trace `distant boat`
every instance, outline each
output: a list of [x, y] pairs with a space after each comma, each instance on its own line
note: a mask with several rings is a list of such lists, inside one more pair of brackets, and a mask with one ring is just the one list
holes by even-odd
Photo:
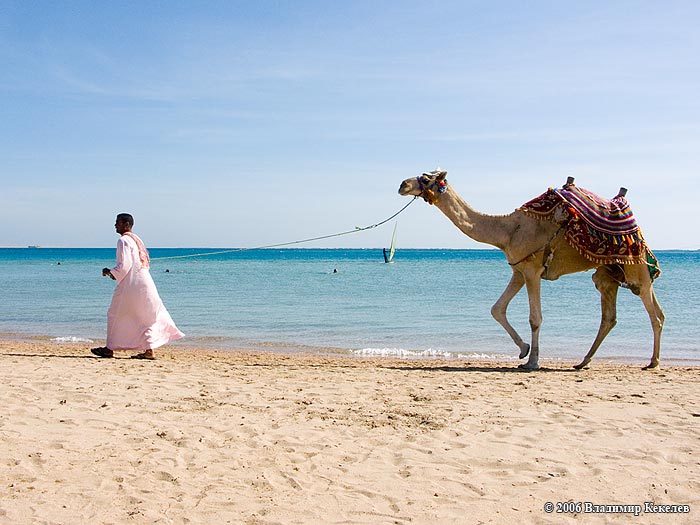
[[383, 249], [383, 254], [385, 263], [392, 263], [395, 252], [395, 244], [397, 224], [396, 222], [393, 232], [391, 240], [391, 244], [388, 253], [386, 248]]
[[30, 245], [26, 248], [33, 249], [37, 249], [41, 247], [38, 245]]

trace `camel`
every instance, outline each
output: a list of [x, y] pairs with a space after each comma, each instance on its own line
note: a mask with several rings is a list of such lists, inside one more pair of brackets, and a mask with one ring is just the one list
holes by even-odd
[[[616, 323], [617, 293], [620, 286], [628, 288], [640, 298], [649, 316], [653, 332], [653, 352], [649, 365], [643, 369], [653, 369], [659, 365], [661, 334], [665, 318], [654, 292], [648, 264], [603, 265], [589, 260], [572, 247], [564, 238], [561, 217], [550, 220], [538, 220], [519, 210], [507, 215], [489, 215], [477, 211], [461, 198], [446, 180], [447, 172], [440, 169], [404, 180], [399, 189], [400, 195], [420, 197], [437, 207], [462, 232], [476, 241], [495, 246], [503, 252], [512, 269], [512, 276], [506, 288], [491, 310], [492, 315], [504, 328], [520, 350], [519, 359], [529, 358], [520, 368], [533, 371], [539, 368], [539, 335], [542, 322], [541, 297], [541, 279], [556, 280], [563, 275], [595, 269], [592, 279], [601, 296], [601, 321], [597, 335], [585, 358], [573, 368], [580, 369], [587, 367], [600, 345]], [[509, 322], [506, 314], [509, 303], [524, 286], [526, 287], [529, 303], [529, 321], [531, 329], [531, 342], [526, 344]]]

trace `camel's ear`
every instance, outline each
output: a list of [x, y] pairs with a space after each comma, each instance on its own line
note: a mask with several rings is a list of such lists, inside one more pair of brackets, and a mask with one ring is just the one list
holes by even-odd
[[436, 178], [436, 182], [441, 182], [445, 180], [447, 176], [447, 171], [440, 171]]

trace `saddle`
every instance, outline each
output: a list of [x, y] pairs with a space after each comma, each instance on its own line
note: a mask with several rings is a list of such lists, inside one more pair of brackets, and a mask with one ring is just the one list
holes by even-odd
[[632, 211], [625, 197], [626, 191], [623, 187], [618, 195], [611, 199], [605, 199], [587, 190], [575, 186], [571, 177], [568, 183], [560, 189], [549, 188], [546, 192], [517, 208], [527, 215], [540, 220], [550, 220], [561, 223], [564, 228], [566, 241], [583, 256], [600, 265], [627, 264], [648, 264], [652, 280], [660, 275], [659, 262], [646, 244]]

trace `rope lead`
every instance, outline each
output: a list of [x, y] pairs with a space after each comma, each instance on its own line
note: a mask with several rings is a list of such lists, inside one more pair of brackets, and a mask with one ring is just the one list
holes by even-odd
[[396, 217], [411, 205], [417, 197], [415, 197], [394, 214], [378, 223], [363, 227], [356, 227], [352, 230], [326, 235], [281, 243], [255, 247], [234, 249], [219, 251], [194, 254], [180, 255], [160, 257], [153, 257], [150, 261], [159, 260], [200, 257], [223, 254], [281, 247], [338, 237], [346, 235], [376, 228], [382, 225]]

